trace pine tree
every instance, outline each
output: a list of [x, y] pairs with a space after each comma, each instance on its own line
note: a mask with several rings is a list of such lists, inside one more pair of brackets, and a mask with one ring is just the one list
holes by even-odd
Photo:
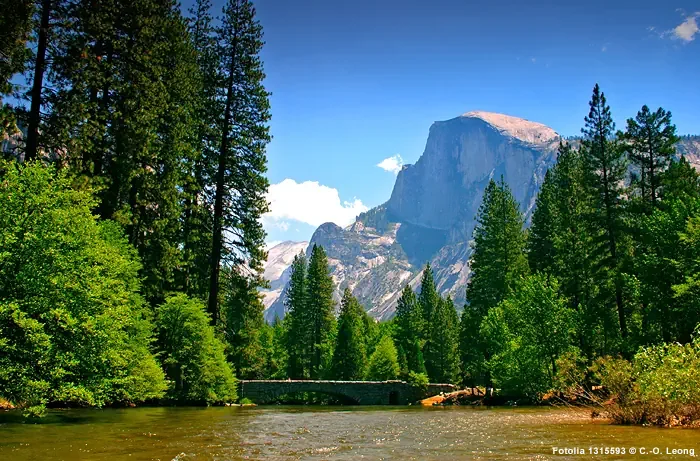
[[428, 375], [426, 368], [420, 340], [415, 337], [410, 346], [409, 352], [407, 354], [407, 365], [409, 376], [411, 372], [418, 374]]
[[[551, 169], [546, 172], [544, 180], [536, 199], [535, 210], [532, 216], [532, 220], [527, 242], [527, 251], [530, 271], [535, 272], [540, 272], [551, 274], [554, 268], [555, 262], [555, 250], [554, 239], [556, 214], [555, 203], [555, 188], [553, 176], [553, 172]], [[560, 144], [560, 153], [563, 148]]]
[[333, 350], [336, 322], [334, 314], [333, 281], [329, 273], [327, 257], [322, 247], [314, 244], [309, 261], [306, 283], [306, 301], [308, 316], [306, 320], [311, 331], [310, 335], [311, 341], [307, 350], [309, 367], [309, 377], [313, 379], [320, 378], [329, 371]]
[[286, 343], [288, 354], [288, 368], [287, 373], [290, 378], [297, 379], [308, 378], [310, 365], [308, 359], [312, 345], [311, 328], [311, 320], [308, 309], [306, 280], [307, 266], [305, 255], [301, 251], [294, 259], [291, 266], [290, 282], [286, 290], [284, 303], [286, 311], [285, 322], [289, 325], [286, 337]]
[[421, 290], [417, 298], [422, 318], [420, 324], [421, 338], [425, 340], [428, 338], [429, 326], [432, 318], [433, 312], [436, 308], [440, 298], [436, 288], [433, 273], [429, 263], [428, 263], [424, 269], [421, 281]]
[[[509, 188], [502, 179], [499, 184], [491, 180], [485, 190], [483, 200], [477, 216], [477, 225], [474, 231], [474, 251], [471, 258], [472, 275], [467, 288], [467, 297], [468, 305], [464, 309], [470, 311], [467, 317], [474, 325], [464, 326], [470, 333], [488, 313], [510, 294], [519, 278], [527, 273], [526, 238], [523, 228], [524, 221], [518, 205]], [[483, 363], [489, 359], [490, 354], [485, 339], [480, 337], [476, 344], [468, 346], [470, 351], [462, 353], [462, 357], [469, 357], [469, 362], [463, 362], [463, 367], [473, 373], [483, 368]], [[484, 384], [491, 385], [489, 374], [484, 377]], [[479, 348], [477, 352], [471, 348]]]
[[464, 386], [474, 387], [479, 384], [487, 384], [485, 381], [485, 359], [483, 351], [485, 350], [484, 342], [480, 335], [480, 324], [482, 319], [475, 310], [470, 309], [468, 305], [466, 305], [461, 315], [459, 329], [459, 348], [460, 360], [461, 382]]
[[218, 69], [219, 64], [215, 31], [211, 14], [211, 2], [207, 0], [196, 0], [191, 9], [188, 29], [192, 47], [196, 55], [196, 60], [199, 72], [199, 84], [196, 89], [196, 103], [194, 107], [197, 115], [194, 128], [195, 148], [191, 154], [185, 158], [183, 169], [183, 215], [182, 219], [183, 265], [180, 269], [178, 285], [184, 288], [188, 294], [206, 299], [209, 291], [209, 278], [213, 220], [213, 216], [210, 198], [205, 187], [211, 183], [211, 175], [215, 168], [217, 148], [222, 136], [218, 118], [223, 111], [223, 107], [217, 95], [220, 84]]
[[3, 96], [12, 95], [18, 90], [11, 80], [16, 75], [24, 72], [30, 53], [26, 43], [30, 40], [31, 20], [34, 2], [30, 0], [0, 0], [0, 10], [2, 14], [0, 18], [0, 140], [7, 134], [12, 134], [17, 130], [15, 112], [13, 108], [7, 104], [3, 104]]
[[397, 350], [402, 351], [405, 357], [405, 364], [407, 368], [401, 371], [407, 375], [410, 371], [421, 372], [414, 367], [421, 365], [424, 371], [424, 364], [420, 364], [418, 359], [416, 353], [421, 351], [421, 333], [423, 329], [422, 310], [417, 298], [410, 286], [406, 285], [403, 290], [401, 296], [398, 301], [394, 320], [395, 324], [394, 339], [397, 346]]
[[265, 234], [260, 218], [269, 208], [265, 197], [269, 184], [265, 176], [266, 168], [265, 148], [270, 139], [268, 122], [270, 118], [269, 94], [263, 86], [264, 74], [260, 53], [263, 45], [262, 28], [256, 17], [256, 12], [250, 0], [229, 0], [225, 7], [221, 26], [218, 31], [219, 52], [221, 59], [219, 72], [222, 76], [224, 112], [219, 121], [222, 128], [222, 136], [219, 146], [214, 185], [214, 207], [211, 263], [210, 268], [208, 307], [214, 324], [218, 319], [220, 286], [220, 272], [222, 260], [233, 265], [247, 264], [254, 270], [259, 270], [266, 256], [264, 249]]
[[675, 199], [686, 200], [689, 198], [696, 198], [700, 197], [700, 175], [696, 169], [689, 163], [685, 156], [681, 156], [679, 160], [672, 160], [668, 168], [662, 176], [662, 197], [664, 202], [669, 202]]
[[175, 3], [168, 0], [107, 0], [100, 2], [81, 0], [69, 4], [66, 11], [69, 27], [59, 28], [56, 40], [61, 45], [52, 56], [51, 83], [54, 88], [48, 101], [53, 110], [42, 135], [57, 152], [64, 152], [68, 166], [101, 188], [98, 212], [102, 218], [116, 220], [125, 227], [131, 243], [137, 248], [144, 263], [144, 293], [153, 304], [162, 301], [166, 292], [177, 288], [176, 270], [181, 264], [181, 198], [183, 167], [195, 151], [193, 131], [199, 72], [183, 19]]
[[527, 273], [527, 260], [525, 250], [526, 237], [523, 228], [524, 221], [518, 205], [509, 188], [502, 180], [499, 184], [491, 179], [484, 193], [483, 201], [477, 216], [477, 225], [474, 232], [474, 251], [471, 258], [472, 275], [467, 290], [467, 297], [470, 308], [482, 316], [504, 299], [512, 289], [518, 278]]
[[448, 296], [447, 300], [440, 298], [437, 306], [433, 314], [433, 319], [429, 327], [429, 338], [425, 346], [425, 365], [429, 377], [432, 382], [449, 383], [455, 382], [459, 373], [459, 355], [458, 351], [459, 341], [459, 320], [453, 301]]
[[223, 274], [226, 282], [225, 299], [223, 306], [222, 324], [225, 338], [230, 347], [229, 360], [232, 365], [237, 377], [244, 379], [261, 379], [265, 377], [265, 352], [262, 347], [261, 336], [264, 325], [263, 311], [264, 307], [257, 288], [260, 284], [245, 274], [241, 274], [232, 270], [228, 270]]
[[560, 145], [557, 162], [552, 169], [553, 197], [553, 231], [554, 263], [553, 272], [560, 281], [560, 289], [572, 309], [579, 312], [582, 325], [579, 332], [579, 346], [591, 358], [594, 353], [603, 354], [615, 352], [607, 348], [604, 333], [610, 321], [607, 309], [601, 311], [595, 300], [598, 287], [593, 276], [600, 257], [595, 254], [593, 235], [586, 223], [592, 212], [593, 198], [586, 186], [584, 159], [581, 151], [575, 150], [567, 143]]
[[681, 139], [676, 135], [676, 128], [671, 122], [671, 113], [661, 108], [652, 113], [645, 104], [638, 113], [635, 119], [628, 119], [626, 133], [621, 133], [621, 137], [625, 142], [627, 152], [632, 164], [639, 169], [641, 178], [638, 184], [640, 195], [646, 211], [657, 207], [660, 194], [661, 179], [664, 171], [670, 163], [675, 151], [674, 145]]
[[[584, 137], [581, 147], [587, 174], [586, 180], [594, 200], [593, 212], [590, 217], [591, 227], [601, 233], [596, 252], [604, 255], [597, 275], [599, 286], [605, 286], [610, 279], [614, 287], [614, 302], [617, 307], [620, 334], [624, 338], [628, 337], [627, 318], [623, 296], [623, 284], [621, 270], [624, 254], [624, 249], [621, 245], [623, 237], [623, 209], [621, 185], [627, 172], [627, 166], [623, 151], [618, 140], [614, 139], [615, 126], [604, 94], [596, 83], [589, 105], [591, 109], [585, 119], [585, 127], [581, 130]], [[606, 293], [603, 289], [601, 302], [606, 302]]]
[[331, 373], [332, 379], [343, 380], [362, 380], [365, 375], [367, 360], [365, 344], [363, 315], [364, 311], [347, 287], [343, 294], [338, 322], [338, 330], [336, 346], [333, 355]]

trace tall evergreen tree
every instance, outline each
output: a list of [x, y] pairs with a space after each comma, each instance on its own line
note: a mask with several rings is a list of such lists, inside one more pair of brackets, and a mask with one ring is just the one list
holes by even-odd
[[264, 320], [263, 315], [264, 307], [257, 288], [259, 284], [245, 274], [241, 274], [233, 270], [227, 270], [223, 275], [226, 282], [225, 298], [222, 311], [222, 320], [224, 335], [230, 348], [229, 359], [238, 378], [245, 379], [264, 379], [266, 374], [265, 352], [262, 347], [261, 337], [264, 326]]
[[466, 305], [461, 315], [459, 329], [459, 348], [460, 360], [461, 382], [464, 386], [474, 387], [485, 382], [485, 370], [486, 365], [483, 351], [485, 350], [484, 342], [480, 335], [480, 326], [482, 318], [476, 311], [471, 309]]
[[676, 134], [676, 128], [671, 122], [671, 113], [660, 108], [653, 113], [645, 104], [637, 114], [636, 118], [627, 120], [626, 132], [620, 134], [624, 141], [631, 163], [638, 168], [641, 176], [638, 185], [642, 202], [647, 210], [656, 207], [659, 199], [662, 173], [668, 167], [675, 152], [674, 146], [680, 139]]
[[429, 338], [425, 346], [425, 364], [429, 378], [432, 382], [451, 383], [455, 382], [459, 374], [459, 319], [454, 304], [449, 296], [447, 299], [440, 298], [437, 306], [433, 314], [433, 318], [429, 326]]
[[207, 192], [217, 160], [216, 155], [221, 137], [221, 128], [217, 118], [223, 111], [222, 101], [216, 95], [220, 86], [219, 59], [217, 52], [216, 34], [211, 13], [211, 2], [207, 0], [196, 0], [191, 9], [188, 25], [189, 36], [195, 53], [200, 79], [197, 88], [195, 109], [196, 113], [194, 141], [195, 148], [191, 155], [186, 157], [183, 167], [183, 211], [182, 222], [183, 264], [179, 272], [179, 284], [191, 295], [206, 299], [208, 295], [213, 216], [210, 197]]
[[518, 205], [509, 188], [502, 179], [500, 183], [491, 180], [484, 193], [483, 201], [477, 216], [477, 225], [474, 232], [474, 251], [471, 258], [472, 275], [467, 290], [467, 298], [470, 308], [482, 316], [486, 314], [490, 308], [494, 307], [508, 295], [518, 278], [527, 273], [527, 260], [525, 250], [526, 237], [523, 228], [524, 221]]
[[424, 269], [421, 281], [421, 290], [418, 296], [418, 303], [422, 317], [420, 325], [421, 339], [427, 340], [429, 332], [429, 327], [434, 310], [435, 310], [440, 299], [440, 295], [437, 291], [435, 283], [432, 269], [429, 262]]
[[302, 251], [293, 260], [291, 267], [290, 281], [285, 293], [285, 307], [286, 311], [285, 322], [289, 325], [286, 337], [286, 343], [288, 354], [288, 376], [295, 379], [308, 378], [310, 363], [308, 362], [309, 352], [312, 348], [311, 321], [308, 308], [306, 280], [307, 266], [306, 257]]
[[333, 351], [336, 323], [334, 312], [335, 303], [333, 299], [333, 281], [329, 273], [327, 258], [326, 254], [322, 247], [314, 244], [309, 261], [306, 283], [307, 296], [306, 301], [308, 315], [307, 320], [308, 326], [311, 330], [311, 342], [307, 351], [309, 355], [309, 378], [318, 379], [329, 371]]
[[338, 322], [338, 330], [336, 346], [333, 354], [331, 374], [333, 379], [344, 380], [362, 380], [366, 372], [367, 360], [365, 344], [363, 315], [364, 311], [359, 303], [347, 287], [343, 294]]
[[144, 263], [144, 294], [154, 303], [162, 301], [165, 292], [176, 288], [175, 273], [180, 264], [182, 167], [193, 152], [193, 120], [196, 116], [193, 108], [197, 97], [198, 73], [195, 58], [179, 8], [171, 0], [111, 0], [98, 3], [82, 0], [69, 3], [66, 12], [71, 27], [60, 28], [56, 41], [61, 45], [52, 56], [51, 83], [54, 88], [48, 101], [53, 111], [46, 124], [45, 136], [54, 149], [67, 154], [67, 163], [101, 188], [98, 212], [103, 218], [116, 220], [125, 227], [131, 243], [137, 248]]
[[[535, 210], [532, 216], [532, 220], [527, 242], [527, 251], [530, 270], [534, 272], [543, 272], [551, 275], [554, 268], [555, 254], [554, 235], [556, 231], [555, 218], [556, 220], [555, 198], [554, 194], [556, 194], [552, 168], [546, 172], [544, 180], [536, 199]], [[562, 148], [560, 145], [560, 153]]]
[[406, 375], [411, 371], [422, 372], [414, 367], [421, 367], [424, 371], [424, 366], [415, 354], [421, 351], [421, 333], [423, 329], [422, 312], [421, 307], [415, 294], [409, 285], [406, 285], [402, 291], [401, 297], [399, 298], [394, 319], [395, 324], [394, 339], [398, 350], [404, 352], [406, 369], [401, 371]]
[[[471, 311], [468, 315], [469, 324], [462, 325], [462, 336], [471, 334], [487, 313], [509, 295], [518, 279], [527, 273], [526, 238], [523, 228], [524, 222], [519, 206], [502, 178], [499, 184], [491, 180], [485, 190], [483, 200], [477, 216], [477, 225], [474, 231], [474, 251], [471, 258], [472, 275], [467, 288], [467, 297], [468, 305], [464, 309]], [[481, 337], [475, 344], [468, 344], [469, 350], [461, 352], [462, 358], [468, 358], [470, 362], [463, 362], [462, 366], [472, 373], [483, 369], [483, 365], [490, 355], [486, 342]], [[490, 385], [490, 377], [485, 375], [483, 384]]]
[[[615, 126], [604, 94], [596, 83], [589, 105], [590, 110], [585, 119], [585, 126], [582, 130], [584, 137], [581, 147], [587, 172], [587, 184], [591, 191], [594, 201], [593, 213], [590, 215], [592, 228], [600, 233], [596, 252], [603, 256], [598, 273], [598, 284], [604, 287], [612, 279], [614, 303], [617, 307], [620, 334], [624, 338], [628, 337], [627, 316], [623, 294], [623, 279], [621, 271], [624, 253], [622, 245], [624, 225], [623, 220], [622, 185], [627, 169], [624, 153], [618, 140], [614, 138]], [[601, 290], [601, 302], [606, 303], [606, 290]]]
[[220, 62], [220, 70], [223, 86], [221, 91], [224, 110], [220, 121], [222, 136], [219, 146], [214, 185], [214, 207], [211, 263], [210, 268], [208, 307], [213, 323], [218, 319], [220, 286], [220, 274], [222, 259], [235, 266], [245, 264], [258, 271], [266, 256], [264, 249], [265, 234], [260, 218], [269, 208], [265, 197], [269, 184], [265, 176], [266, 168], [265, 148], [270, 139], [268, 122], [270, 118], [269, 94], [263, 85], [265, 76], [260, 55], [263, 46], [262, 28], [256, 17], [256, 12], [251, 0], [229, 0], [225, 7], [221, 26], [218, 31]]
[[52, 34], [52, 20], [61, 3], [59, 0], [42, 0], [37, 2], [37, 14], [38, 18], [36, 32], [37, 46], [33, 61], [33, 71], [32, 84], [30, 92], [30, 109], [28, 115], [28, 124], [25, 152], [25, 160], [37, 159], [38, 151], [39, 126], [41, 121], [41, 110], [44, 103], [43, 96], [45, 84], [45, 75], [47, 68], [47, 59], [49, 39]]

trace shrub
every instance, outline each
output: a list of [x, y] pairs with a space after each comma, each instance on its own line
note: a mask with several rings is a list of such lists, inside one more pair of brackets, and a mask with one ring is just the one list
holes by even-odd
[[216, 337], [213, 328], [201, 302], [189, 298], [182, 293], [169, 298], [157, 310], [157, 323], [159, 331], [160, 356], [169, 381], [168, 397], [176, 402], [217, 404], [235, 401], [237, 397], [235, 377], [225, 357], [223, 342]]
[[636, 354], [631, 362], [617, 358], [609, 358], [599, 359], [592, 368], [594, 375], [609, 395], [610, 399], [605, 407], [614, 421], [624, 424], [652, 424], [666, 426], [682, 424], [686, 425], [700, 421], [700, 346], [700, 337], [697, 333], [693, 343], [682, 345], [677, 343], [665, 344], [643, 348]]
[[368, 379], [380, 381], [396, 379], [399, 373], [398, 354], [395, 346], [391, 337], [387, 334], [382, 337], [370, 358], [368, 374]]
[[140, 266], [135, 252], [123, 236], [122, 230], [114, 222], [100, 221], [90, 212], [96, 203], [91, 190], [73, 188], [68, 175], [38, 163], [0, 163], [0, 394], [26, 409], [26, 413], [40, 415], [47, 404], [77, 406], [101, 406], [114, 403], [138, 402], [162, 396], [165, 389], [164, 376], [150, 350], [152, 327], [146, 307], [138, 292]]

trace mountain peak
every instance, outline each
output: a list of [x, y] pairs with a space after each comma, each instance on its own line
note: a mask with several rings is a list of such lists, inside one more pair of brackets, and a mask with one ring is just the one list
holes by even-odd
[[489, 124], [504, 134], [530, 144], [544, 144], [549, 143], [559, 138], [559, 134], [551, 128], [543, 124], [516, 117], [503, 114], [481, 111], [471, 111], [462, 115], [462, 117], [469, 118], [478, 118]]

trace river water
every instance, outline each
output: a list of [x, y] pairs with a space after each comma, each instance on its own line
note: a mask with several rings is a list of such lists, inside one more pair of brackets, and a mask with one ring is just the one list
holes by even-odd
[[[53, 411], [39, 424], [25, 423], [17, 412], [0, 413], [0, 461], [49, 460], [235, 460], [252, 459], [275, 460], [376, 460], [387, 459], [414, 460], [624, 459], [700, 459], [700, 430], [615, 426], [599, 420], [592, 420], [584, 413], [552, 408], [501, 408], [497, 409], [454, 407], [347, 407], [263, 406], [251, 408], [228, 407], [206, 408], [151, 408]], [[553, 447], [585, 450], [585, 454], [553, 454]], [[606, 449], [625, 450], [625, 455], [595, 455], [593, 451]], [[674, 450], [694, 450], [695, 458], [687, 454], [669, 455]], [[646, 457], [638, 455], [641, 448], [647, 451]], [[629, 456], [630, 447], [638, 452]]]

